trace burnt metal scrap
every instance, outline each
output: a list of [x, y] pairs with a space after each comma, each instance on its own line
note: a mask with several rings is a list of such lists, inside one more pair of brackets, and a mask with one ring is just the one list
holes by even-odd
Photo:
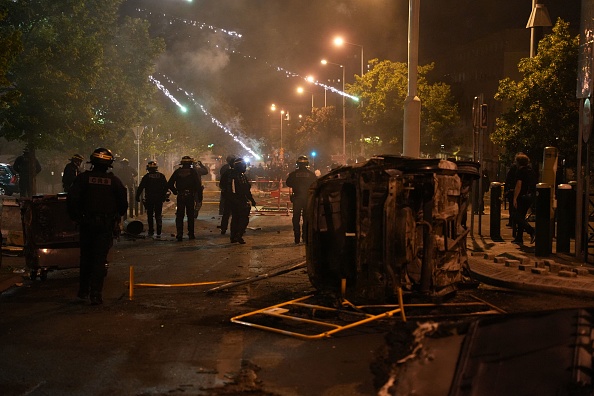
[[454, 292], [463, 280], [468, 264], [466, 248], [467, 230], [463, 227], [471, 182], [479, 177], [479, 165], [474, 162], [455, 162], [438, 159], [416, 159], [398, 156], [385, 155], [375, 157], [364, 163], [337, 168], [311, 186], [308, 205], [306, 258], [310, 282], [319, 290], [339, 292], [342, 279], [346, 279], [346, 293], [349, 297], [378, 302], [390, 301], [397, 297], [399, 289], [434, 296], [438, 296]]

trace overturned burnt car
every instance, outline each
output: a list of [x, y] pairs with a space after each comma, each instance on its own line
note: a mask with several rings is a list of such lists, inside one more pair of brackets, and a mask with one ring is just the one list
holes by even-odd
[[455, 292], [467, 273], [466, 231], [464, 225], [470, 186], [479, 176], [479, 165], [474, 162], [455, 162], [438, 159], [421, 159], [386, 155], [375, 157], [364, 163], [337, 168], [319, 179], [310, 189], [308, 208], [306, 247], [307, 264], [310, 281], [319, 291], [342, 292], [349, 298], [373, 302], [393, 302], [400, 290], [436, 297]]

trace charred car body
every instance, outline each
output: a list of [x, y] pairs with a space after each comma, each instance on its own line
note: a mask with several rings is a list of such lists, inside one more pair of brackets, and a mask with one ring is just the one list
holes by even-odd
[[365, 163], [337, 168], [319, 179], [310, 188], [308, 207], [306, 254], [310, 282], [320, 291], [339, 292], [344, 278], [346, 282], [346, 296], [367, 301], [380, 302], [393, 301], [400, 289], [432, 296], [439, 296], [455, 291], [467, 271], [466, 230], [463, 226], [470, 186], [473, 180], [479, 177], [479, 165], [473, 162], [454, 162], [437, 159], [417, 159], [386, 155], [372, 158]]

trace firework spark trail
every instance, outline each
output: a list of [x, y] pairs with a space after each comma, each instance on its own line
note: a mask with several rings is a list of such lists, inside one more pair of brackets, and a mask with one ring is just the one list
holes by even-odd
[[180, 22], [190, 26], [197, 27], [202, 30], [208, 29], [214, 32], [222, 32], [232, 37], [238, 38], [242, 38], [242, 35], [238, 32], [216, 27], [203, 22], [181, 18], [175, 17], [171, 17], [164, 13], [155, 13], [145, 9], [137, 8], [136, 11], [150, 15], [150, 16], [157, 15], [170, 18], [169, 24], [171, 25], [175, 22]]
[[[179, 87], [177, 91], [182, 91], [192, 102], [195, 106], [199, 107], [204, 114], [211, 119], [211, 122], [217, 126], [230, 136], [257, 160], [260, 160], [262, 157], [249, 147], [228, 127], [216, 118], [201, 104], [195, 100], [192, 93], [186, 91]], [[187, 110], [164, 86], [160, 81], [149, 75], [149, 80], [155, 84], [164, 94], [184, 112]], [[165, 75], [162, 75], [168, 82], [174, 85], [178, 85]]]
[[[336, 88], [322, 83], [318, 81], [311, 81], [297, 73], [288, 70], [282, 67], [273, 65], [266, 61], [262, 61], [266, 66], [280, 72], [285, 73], [286, 77], [294, 78], [295, 77], [304, 79], [305, 81], [321, 87], [332, 92], [351, 99], [358, 102], [360, 100], [355, 96], [351, 95]], [[169, 16], [164, 13], [157, 13], [161, 16], [170, 18], [169, 24], [171, 25], [175, 22], [180, 22], [192, 26], [197, 27], [202, 30], [205, 29], [209, 29], [215, 32], [219, 31], [235, 38], [242, 38], [243, 36], [239, 33], [233, 31], [220, 28], [202, 22]], [[250, 60], [260, 60], [253, 56], [247, 55], [235, 50], [212, 43], [208, 40], [207, 42], [215, 47]], [[137, 12], [144, 12], [150, 15], [157, 14], [147, 10], [139, 8], [137, 8]]]
[[175, 104], [184, 112], [186, 112], [187, 108], [180, 103], [168, 90], [168, 89], [163, 86], [160, 81], [156, 80], [153, 76], [149, 76], [149, 80], [157, 86], [159, 90], [160, 90]]
[[[262, 61], [265, 65], [279, 72], [285, 73], [286, 77], [291, 78], [295, 77], [300, 78], [308, 82], [340, 95], [351, 99], [354, 101], [358, 102], [359, 98], [355, 96], [342, 91], [334, 87], [326, 85], [318, 81], [311, 81], [297, 73], [288, 70], [284, 68], [279, 66], [275, 66], [265, 61]], [[258, 58], [249, 55], [245, 55], [238, 51], [225, 47], [223, 47], [217, 44], [213, 44], [217, 48], [224, 50], [233, 54], [238, 55], [244, 58], [244, 59], [259, 60]], [[210, 41], [206, 41], [208, 42], [212, 44]]]

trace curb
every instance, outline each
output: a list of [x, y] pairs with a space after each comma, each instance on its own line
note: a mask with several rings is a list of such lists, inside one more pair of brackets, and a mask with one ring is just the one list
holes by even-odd
[[[578, 266], [572, 266], [556, 263], [552, 260], [546, 260], [549, 268], [554, 268], [554, 271], [547, 270], [545, 265], [539, 265], [540, 261], [526, 256], [519, 260], [508, 257], [508, 254], [504, 253], [491, 258], [477, 257], [478, 254], [469, 258], [470, 271], [476, 279], [490, 285], [533, 292], [535, 291], [556, 294], [594, 298], [594, 276], [589, 272], [577, 271]], [[528, 268], [536, 270], [527, 273]]]

